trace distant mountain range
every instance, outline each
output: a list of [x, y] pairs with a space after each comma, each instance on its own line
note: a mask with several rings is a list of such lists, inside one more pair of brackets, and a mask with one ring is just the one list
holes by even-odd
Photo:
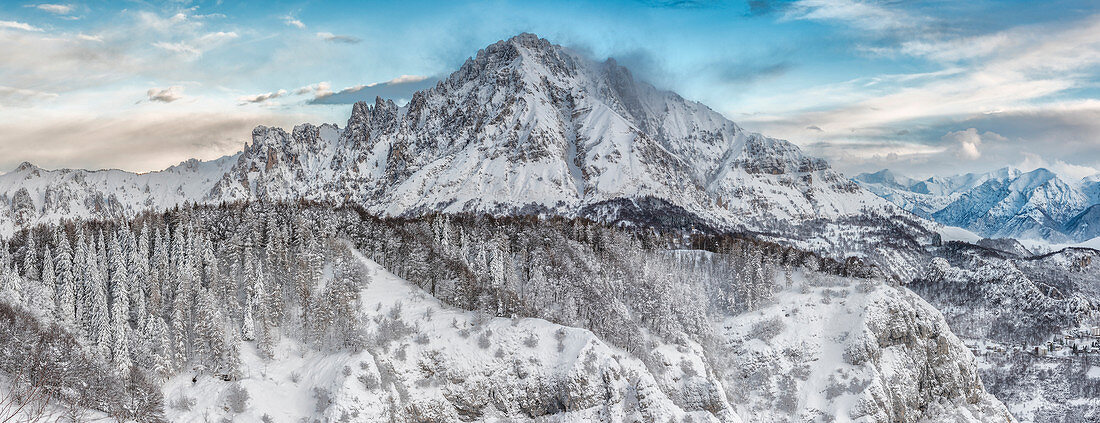
[[1100, 178], [1090, 177], [1075, 181], [1065, 179], [1051, 171], [1041, 168], [1028, 172], [1012, 168], [1003, 168], [992, 172], [967, 174], [918, 180], [895, 174], [888, 170], [858, 175], [852, 179], [870, 191], [919, 216], [937, 221], [945, 225], [961, 227], [985, 237], [996, 238], [1036, 239], [1059, 243], [1087, 241], [1100, 235]]

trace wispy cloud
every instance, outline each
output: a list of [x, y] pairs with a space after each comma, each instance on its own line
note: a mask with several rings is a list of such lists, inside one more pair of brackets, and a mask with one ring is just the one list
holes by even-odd
[[24, 106], [33, 104], [36, 100], [51, 99], [58, 97], [57, 93], [50, 93], [28, 89], [0, 86], [0, 106]]
[[183, 98], [183, 92], [184, 88], [181, 86], [172, 86], [163, 89], [151, 88], [147, 91], [148, 101], [157, 102], [170, 103], [179, 100]]
[[[1013, 28], [979, 36], [910, 41], [883, 53], [927, 60], [942, 67], [941, 71], [896, 75], [882, 75], [823, 86], [771, 100], [774, 108], [771, 112], [743, 119], [752, 127], [796, 140], [812, 140], [818, 143], [844, 143], [853, 139], [884, 140], [896, 139], [903, 130], [915, 132], [905, 136], [919, 142], [941, 147], [923, 154], [950, 154], [963, 159], [988, 158], [986, 151], [990, 146], [986, 135], [966, 132], [981, 126], [958, 126], [961, 122], [978, 121], [993, 122], [988, 118], [1001, 114], [1007, 119], [997, 119], [998, 125], [1008, 125], [1007, 116], [1042, 110], [1063, 113], [1094, 109], [1096, 105], [1080, 104], [1069, 108], [1057, 97], [1072, 90], [1090, 86], [1100, 61], [1100, 14], [1072, 22]], [[1051, 155], [1069, 151], [1063, 142], [1058, 147], [1044, 149]], [[827, 134], [807, 128], [811, 125], [831, 128]], [[1014, 134], [1028, 130], [1012, 124]], [[940, 128], [936, 135], [930, 128]]]
[[340, 43], [355, 44], [361, 42], [362, 40], [356, 37], [351, 36], [347, 35], [338, 35], [328, 32], [319, 32], [315, 35], [324, 41]]
[[0, 29], [13, 29], [27, 31], [37, 32], [41, 32], [43, 30], [40, 28], [26, 23], [15, 21], [8, 21], [0, 20]]
[[287, 90], [279, 90], [272, 92], [247, 96], [242, 96], [237, 99], [241, 105], [259, 103], [264, 103], [270, 100], [281, 97], [287, 94]]
[[29, 4], [24, 7], [32, 7], [44, 11], [55, 14], [61, 15], [65, 15], [71, 13], [74, 9], [72, 5], [62, 4]]
[[309, 103], [314, 104], [350, 104], [360, 101], [370, 101], [378, 97], [399, 100], [409, 100], [414, 92], [432, 87], [438, 82], [438, 78], [416, 75], [403, 75], [388, 81], [348, 87], [337, 92], [330, 92], [323, 94], [319, 94]]
[[297, 28], [302, 29], [306, 28], [306, 25], [301, 21], [292, 16], [288, 15], [282, 18], [285, 24], [289, 26], [292, 26]]
[[201, 56], [205, 52], [219, 46], [225, 42], [239, 37], [235, 32], [212, 32], [190, 40], [185, 41], [171, 42], [159, 41], [152, 44], [155, 47], [168, 51], [195, 57]]
[[[784, 19], [800, 20], [837, 21], [860, 29], [876, 31], [895, 30], [901, 28], [910, 28], [926, 23], [927, 18], [883, 6], [872, 1], [846, 0], [797, 0], [784, 6]], [[766, 6], [760, 5], [757, 9], [762, 9]], [[767, 5], [768, 9], [775, 6]]]

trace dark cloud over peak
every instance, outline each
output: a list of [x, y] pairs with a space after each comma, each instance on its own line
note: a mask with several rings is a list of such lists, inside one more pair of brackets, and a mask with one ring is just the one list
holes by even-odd
[[373, 101], [377, 96], [385, 99], [406, 100], [410, 99], [414, 93], [434, 86], [440, 79], [436, 77], [432, 77], [409, 75], [405, 75], [389, 81], [346, 88], [337, 92], [328, 92], [319, 94], [313, 99], [308, 104], [352, 104], [358, 101]]

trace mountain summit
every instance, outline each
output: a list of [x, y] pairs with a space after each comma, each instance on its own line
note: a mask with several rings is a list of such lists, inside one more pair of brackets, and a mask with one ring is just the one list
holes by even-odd
[[[146, 175], [91, 175], [76, 171], [34, 172], [66, 183], [67, 206], [83, 215], [132, 213], [149, 207], [162, 208], [185, 202], [304, 199], [358, 204], [383, 215], [414, 215], [427, 212], [586, 215], [608, 220], [624, 220], [624, 208], [637, 209], [639, 201], [684, 213], [715, 227], [762, 229], [773, 223], [856, 215], [869, 209], [893, 212], [896, 208], [831, 170], [826, 161], [806, 156], [792, 143], [748, 132], [704, 105], [638, 81], [614, 60], [595, 61], [529, 33], [488, 45], [433, 88], [416, 93], [405, 107], [380, 98], [372, 104], [356, 103], [346, 126], [303, 124], [288, 132], [278, 128], [258, 127], [243, 152], [213, 164], [199, 164]], [[10, 227], [56, 216], [48, 187], [24, 170], [0, 177]], [[124, 184], [99, 183], [99, 179], [124, 179]], [[12, 203], [18, 190], [26, 189], [20, 204]]]

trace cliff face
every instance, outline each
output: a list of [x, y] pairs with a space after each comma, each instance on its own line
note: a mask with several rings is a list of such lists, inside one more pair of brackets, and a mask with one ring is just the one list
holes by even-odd
[[805, 283], [779, 295], [777, 302], [756, 312], [726, 320], [725, 325], [728, 342], [720, 355], [727, 371], [722, 381], [730, 392], [730, 401], [738, 406], [747, 421], [783, 421], [787, 419], [806, 421], [831, 417], [872, 422], [960, 421], [1001, 422], [1015, 421], [1004, 406], [983, 388], [972, 354], [950, 330], [940, 313], [914, 294], [906, 290], [867, 282], [856, 283], [811, 275]]

